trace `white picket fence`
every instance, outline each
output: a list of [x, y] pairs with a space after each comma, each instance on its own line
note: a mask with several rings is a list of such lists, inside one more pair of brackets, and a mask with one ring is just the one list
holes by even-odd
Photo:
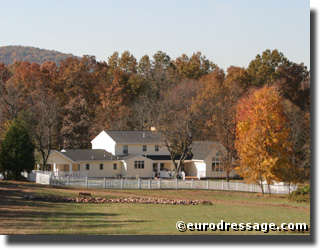
[[[69, 177], [67, 176], [74, 177], [82, 177], [84, 178], [88, 176], [88, 173], [86, 172], [81, 172], [77, 171], [73, 172], [63, 171], [45, 171], [33, 170], [33, 171], [29, 173], [25, 172], [22, 173], [23, 176], [27, 178], [28, 178], [28, 180], [35, 182], [36, 179], [39, 174], [39, 176], [44, 175], [48, 175], [51, 177]], [[42, 183], [45, 184], [47, 183]]]
[[[240, 181], [230, 182], [218, 180], [190, 180], [168, 179], [115, 179], [99, 178], [77, 177], [67, 176], [69, 177], [57, 177], [52, 175], [37, 173], [28, 173], [28, 180], [38, 183], [50, 185], [79, 187], [88, 188], [118, 189], [191, 189], [214, 190], [239, 191], [242, 192], [253, 192], [258, 193], [262, 191], [259, 185], [245, 183]], [[288, 194], [297, 189], [297, 185], [278, 184], [270, 185], [264, 184], [263, 187], [265, 193], [278, 194]]]

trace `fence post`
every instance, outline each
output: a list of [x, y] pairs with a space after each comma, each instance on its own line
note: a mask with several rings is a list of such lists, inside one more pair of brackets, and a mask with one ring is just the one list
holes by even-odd
[[70, 182], [70, 177], [68, 175], [67, 180], [67, 186], [69, 186]]
[[176, 178], [175, 185], [175, 189], [178, 189], [178, 178]]
[[138, 189], [141, 189], [141, 179], [139, 177], [138, 182]]
[[194, 189], [194, 179], [192, 179], [191, 182], [191, 188]]
[[51, 185], [51, 178], [52, 178], [50, 174], [49, 179], [49, 185]]
[[88, 185], [88, 177], [85, 177], [85, 186], [87, 189]]
[[158, 188], [161, 189], [161, 179], [158, 179]]
[[150, 177], [149, 182], [149, 189], [151, 189], [151, 181], [152, 181]]
[[236, 181], [236, 191], [239, 191], [238, 186], [238, 181]]
[[222, 180], [222, 190], [224, 190], [224, 180]]
[[207, 189], [209, 189], [209, 179], [207, 179]]
[[121, 178], [120, 184], [120, 188], [123, 189], [123, 178]]
[[103, 187], [105, 190], [106, 186], [106, 178], [103, 178]]

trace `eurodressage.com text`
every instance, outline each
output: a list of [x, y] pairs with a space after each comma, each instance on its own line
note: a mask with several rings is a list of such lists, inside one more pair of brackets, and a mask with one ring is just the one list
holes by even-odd
[[291, 231], [306, 232], [310, 229], [306, 223], [282, 223], [279, 227], [274, 223], [260, 223], [262, 224], [256, 223], [228, 223], [221, 220], [221, 222], [216, 224], [214, 223], [186, 223], [182, 221], [178, 221], [176, 224], [176, 228], [181, 232], [190, 231], [231, 231], [229, 230], [238, 231], [257, 231], [267, 233], [271, 231]]

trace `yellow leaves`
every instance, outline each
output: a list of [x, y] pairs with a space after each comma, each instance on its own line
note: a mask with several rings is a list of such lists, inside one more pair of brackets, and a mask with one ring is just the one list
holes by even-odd
[[241, 162], [240, 166], [237, 169], [239, 174], [251, 182], [254, 178], [257, 181], [282, 179], [280, 175], [276, 170], [281, 167], [282, 162], [285, 162], [291, 147], [291, 143], [289, 139], [289, 130], [286, 126], [287, 119], [284, 114], [281, 102], [281, 98], [274, 87], [265, 86], [240, 101], [237, 108], [237, 135], [236, 146]]

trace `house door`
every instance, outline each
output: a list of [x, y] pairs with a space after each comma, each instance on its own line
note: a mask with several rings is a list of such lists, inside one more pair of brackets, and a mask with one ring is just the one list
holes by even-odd
[[155, 174], [156, 177], [158, 173], [158, 168], [157, 163], [153, 163], [153, 171]]

